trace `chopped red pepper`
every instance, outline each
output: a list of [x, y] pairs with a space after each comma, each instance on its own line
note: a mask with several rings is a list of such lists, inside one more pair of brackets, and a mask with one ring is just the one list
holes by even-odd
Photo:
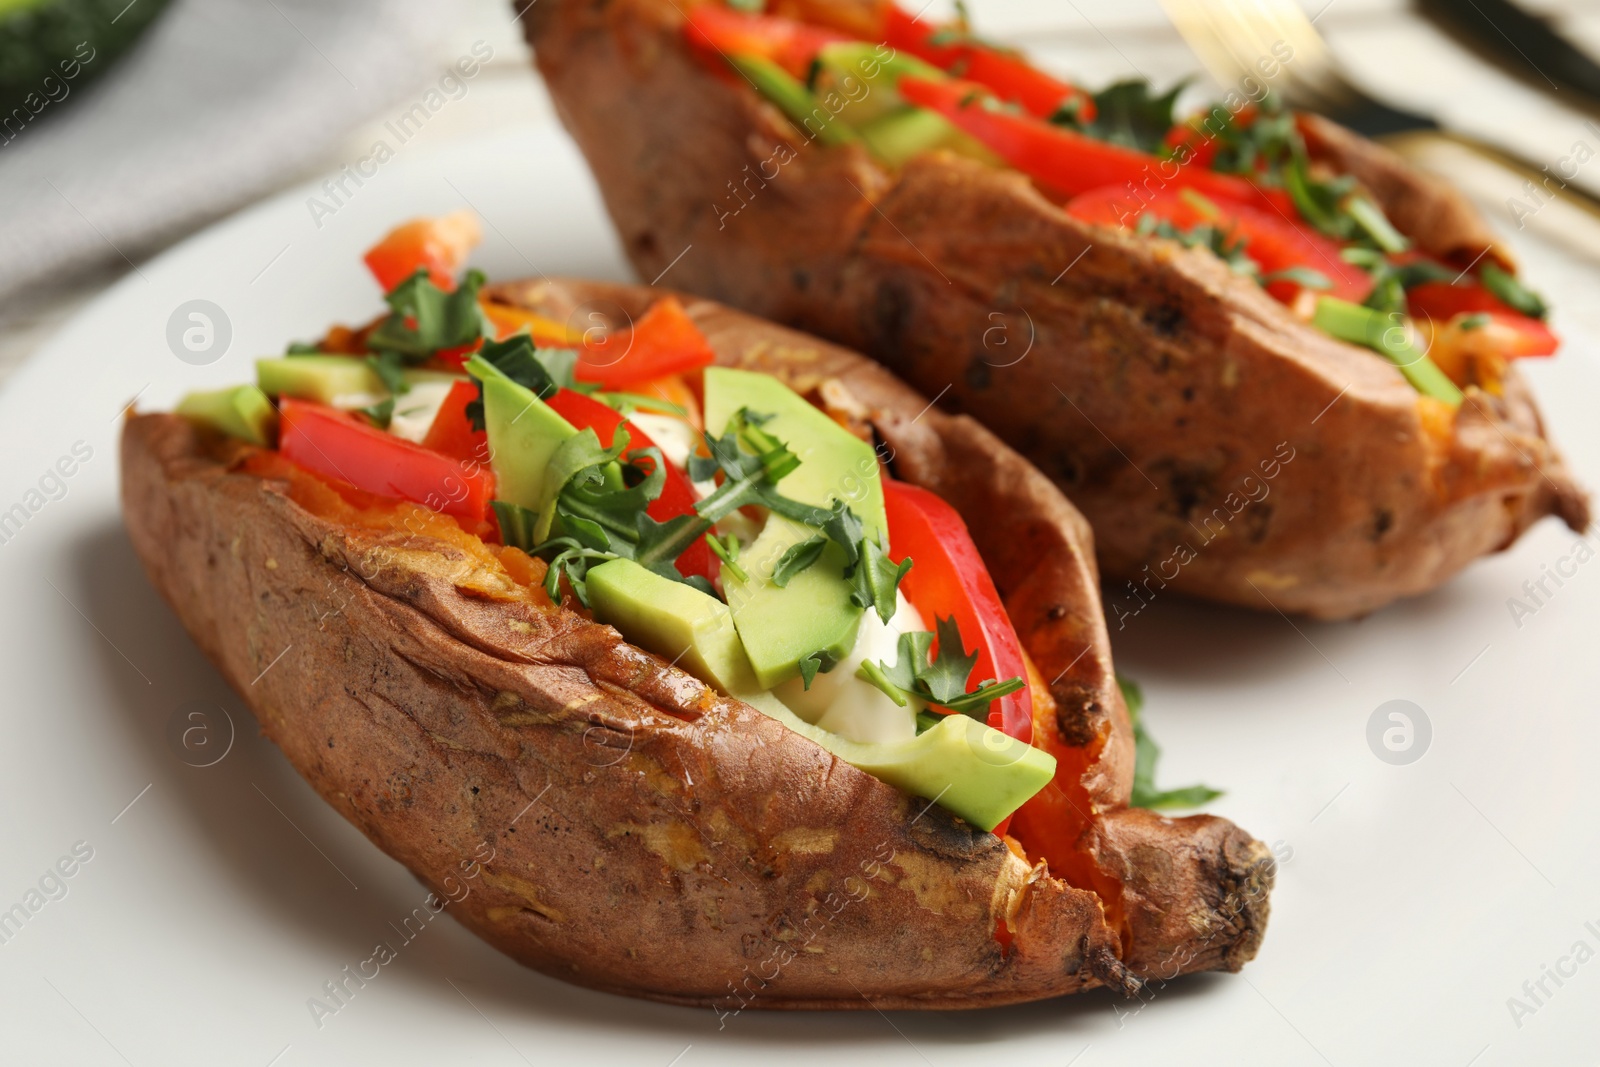
[[478, 398], [480, 388], [473, 381], [455, 382], [438, 410], [421, 445], [425, 448], [439, 452], [458, 460], [486, 463], [489, 456], [486, 431], [474, 429], [466, 413], [466, 406]]
[[[603, 447], [611, 447], [618, 427], [625, 424], [630, 437], [629, 457], [639, 448], [656, 447], [654, 442], [633, 423], [609, 406], [572, 390], [561, 390], [547, 401], [550, 407], [577, 429], [593, 428]], [[661, 494], [646, 509], [647, 515], [659, 522], [693, 511], [697, 497], [686, 475], [668, 462], [665, 466], [665, 482]], [[684, 576], [699, 575], [713, 581], [719, 572], [720, 562], [707, 544], [703, 536], [682, 552], [675, 562]]]
[[[1133, 228], [1139, 219], [1148, 214], [1186, 232], [1201, 224], [1210, 224], [1234, 238], [1245, 240], [1243, 251], [1266, 276], [1299, 267], [1312, 270], [1328, 278], [1333, 285], [1327, 294], [1359, 304], [1373, 289], [1372, 276], [1340, 258], [1340, 243], [1280, 215], [1234, 202], [1212, 202], [1191, 192], [1165, 190], [1143, 201], [1124, 187], [1107, 187], [1082, 194], [1069, 202], [1066, 211], [1075, 218], [1100, 225]], [[1303, 289], [1297, 282], [1281, 278], [1266, 285], [1269, 292], [1284, 303], [1291, 303]]]
[[774, 61], [795, 77], [804, 79], [814, 58], [823, 47], [833, 43], [851, 40], [847, 35], [783, 17], [742, 13], [716, 4], [702, 3], [690, 8], [687, 14], [687, 33], [692, 42], [725, 56], [754, 55]]
[[364, 260], [383, 290], [387, 293], [421, 268], [426, 268], [433, 283], [443, 290], [455, 290], [456, 279], [470, 252], [481, 241], [481, 229], [475, 215], [470, 211], [463, 210], [443, 217], [412, 220], [393, 229], [365, 255]]
[[287, 397], [280, 399], [280, 451], [285, 458], [316, 473], [344, 481], [358, 489], [381, 496], [413, 501], [429, 508], [475, 522], [487, 521], [494, 489], [493, 475], [482, 464], [466, 464], [378, 429], [346, 413], [315, 403]]
[[1462, 284], [1430, 281], [1407, 290], [1408, 310], [1413, 317], [1433, 320], [1443, 324], [1459, 315], [1472, 314], [1488, 314], [1495, 323], [1515, 332], [1516, 342], [1504, 355], [1508, 358], [1553, 355], [1559, 346], [1559, 339], [1544, 322], [1516, 311], [1474, 280]]
[[[955, 617], [968, 650], [979, 654], [970, 677], [972, 682], [1028, 677], [1019, 640], [986, 567], [959, 513], [931, 491], [886, 478], [883, 483], [892, 559], [912, 558], [914, 564], [901, 584], [906, 596], [930, 625], [938, 618]], [[988, 724], [1023, 742], [1031, 742], [1033, 703], [1030, 689], [1026, 688], [993, 701]]]
[[707, 340], [677, 299], [669, 296], [656, 301], [630, 330], [618, 331], [583, 347], [574, 373], [579, 380], [597, 383], [609, 390], [625, 390], [631, 385], [670, 374], [678, 374], [707, 366], [715, 361], [715, 354]]
[[907, 76], [898, 83], [901, 94], [910, 102], [934, 109], [1055, 195], [1065, 200], [1100, 187], [1131, 185], [1135, 188], [1192, 188], [1211, 199], [1249, 204], [1293, 216], [1293, 203], [1284, 190], [1259, 186], [1240, 177], [1205, 170], [1097, 139], [1027, 116], [984, 106], [984, 101], [994, 99], [987, 89], [972, 82], [956, 81], [939, 82]]
[[970, 40], [945, 45], [932, 43], [932, 38], [945, 28], [921, 23], [899, 8], [891, 5], [887, 13], [884, 31], [889, 45], [966, 79], [988, 87], [1002, 100], [1015, 102], [1037, 117], [1048, 118], [1069, 100], [1076, 98], [1079, 116], [1085, 121], [1091, 121], [1096, 113], [1093, 98], [1079, 88], [1036, 69], [1019, 56]]

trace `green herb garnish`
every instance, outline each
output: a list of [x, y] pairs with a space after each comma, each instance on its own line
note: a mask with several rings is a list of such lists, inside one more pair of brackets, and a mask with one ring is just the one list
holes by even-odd
[[1087, 123], [1082, 121], [1079, 97], [1071, 98], [1049, 118], [1051, 123], [1106, 142], [1150, 153], [1163, 153], [1165, 140], [1174, 124], [1173, 112], [1178, 97], [1188, 84], [1182, 80], [1160, 96], [1154, 95], [1148, 83], [1140, 78], [1114, 83], [1093, 96], [1095, 107], [1095, 118]]
[[1173, 790], [1159, 790], [1155, 785], [1155, 769], [1160, 756], [1160, 749], [1142, 722], [1143, 695], [1138, 684], [1118, 675], [1117, 682], [1125, 700], [1134, 735], [1136, 748], [1133, 789], [1130, 806], [1154, 809], [1196, 807], [1223, 795], [1221, 791], [1199, 784]]
[[966, 653], [956, 620], [952, 617], [935, 619], [939, 649], [936, 656], [931, 653], [935, 635], [925, 631], [901, 634], [898, 644], [898, 658], [894, 664], [864, 662], [856, 675], [879, 688], [899, 705], [905, 706], [907, 695], [914, 695], [929, 703], [985, 721], [990, 703], [995, 699], [1023, 689], [1026, 683], [1019, 676], [1000, 681], [988, 678], [969, 692], [967, 684], [978, 657], [977, 651]]
[[1515, 310], [1532, 318], [1543, 319], [1548, 315], [1548, 308], [1542, 298], [1522, 284], [1518, 279], [1494, 263], [1485, 263], [1479, 270], [1479, 279], [1490, 293]]
[[456, 290], [446, 292], [431, 281], [425, 267], [395, 286], [385, 297], [392, 313], [367, 336], [367, 347], [374, 352], [394, 351], [412, 363], [423, 362], [440, 351], [469, 345], [481, 337], [492, 337], [494, 331], [478, 302], [478, 294], [486, 279], [481, 271], [470, 269]]

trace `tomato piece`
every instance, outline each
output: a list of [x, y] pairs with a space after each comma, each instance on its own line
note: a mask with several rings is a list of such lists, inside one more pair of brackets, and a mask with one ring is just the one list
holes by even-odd
[[[579, 430], [593, 428], [603, 447], [611, 447], [618, 427], [625, 424], [630, 437], [629, 457], [639, 448], [656, 447], [649, 436], [611, 407], [580, 393], [563, 389], [548, 400], [549, 406]], [[665, 482], [661, 494], [645, 511], [659, 523], [692, 511], [697, 497], [686, 475], [668, 462], [665, 466]], [[719, 571], [720, 562], [707, 544], [701, 536], [674, 561], [684, 576], [699, 575], [713, 581]]]
[[905, 51], [944, 70], [952, 66], [963, 56], [963, 46], [959, 44], [937, 45], [932, 39], [942, 27], [924, 23], [892, 3], [887, 9], [883, 31], [886, 43], [898, 51]]
[[1079, 88], [1036, 69], [1019, 56], [972, 41], [961, 41], [947, 45], [933, 44], [931, 38], [948, 28], [922, 22], [892, 4], [886, 14], [884, 29], [886, 43], [898, 51], [907, 52], [935, 66], [987, 87], [1003, 100], [1016, 103], [1039, 118], [1050, 118], [1068, 99], [1077, 98], [1080, 116], [1087, 122], [1095, 116], [1094, 99]]
[[1052, 194], [1065, 199], [1105, 186], [1121, 186], [1130, 182], [1141, 188], [1151, 181], [1175, 188], [1192, 188], [1211, 199], [1251, 205], [1292, 217], [1293, 204], [1284, 190], [1260, 186], [1240, 177], [1182, 165], [1144, 152], [1103, 141], [1023, 115], [981, 106], [989, 91], [973, 82], [954, 80], [939, 82], [909, 76], [901, 78], [898, 89], [908, 101], [937, 111]]
[[804, 79], [814, 58], [823, 47], [833, 43], [851, 40], [847, 35], [785, 17], [743, 13], [716, 4], [702, 3], [689, 8], [686, 31], [692, 43], [724, 55], [755, 55], [775, 62], [793, 76]]
[[472, 211], [463, 210], [443, 217], [415, 219], [396, 227], [366, 253], [364, 260], [381, 287], [387, 293], [421, 268], [426, 268], [433, 283], [446, 291], [455, 289], [456, 278], [471, 251], [481, 240], [481, 227]]
[[486, 432], [474, 429], [466, 413], [467, 406], [479, 397], [479, 387], [473, 381], [454, 382], [421, 443], [424, 448], [439, 452], [458, 460], [485, 463], [489, 457]]
[[[960, 515], [950, 505], [928, 490], [886, 478], [883, 483], [892, 559], [912, 558], [914, 564], [901, 584], [906, 596], [930, 625], [938, 618], [955, 617], [964, 643], [978, 655], [969, 682], [1016, 677], [1029, 679], [1019, 640], [986, 567]], [[1033, 708], [1031, 688], [1026, 687], [991, 703], [988, 724], [1019, 740], [1031, 743]]]
[[285, 458], [313, 472], [343, 481], [358, 489], [380, 496], [417, 502], [429, 508], [475, 522], [487, 521], [494, 489], [493, 475], [482, 464], [469, 465], [378, 429], [343, 412], [317, 403], [285, 397], [280, 400], [280, 452]]
[[630, 329], [612, 333], [601, 340], [584, 344], [574, 375], [581, 381], [597, 383], [608, 390], [627, 390], [635, 383], [705, 367], [714, 362], [715, 355], [708, 341], [676, 298], [668, 296], [657, 301]]
[[1510, 348], [1502, 353], [1508, 358], [1552, 355], [1559, 346], [1559, 339], [1544, 322], [1516, 311], [1474, 280], [1469, 284], [1455, 284], [1443, 282], [1427, 282], [1409, 289], [1406, 294], [1408, 309], [1412, 316], [1444, 323], [1460, 315], [1487, 314], [1495, 325], [1503, 327], [1502, 333], [1510, 342]]
[[[1229, 201], [1214, 202], [1168, 189], [1142, 201], [1123, 187], [1100, 188], [1077, 196], [1065, 206], [1071, 217], [1099, 225], [1133, 228], [1146, 213], [1186, 231], [1207, 222], [1246, 241], [1243, 250], [1266, 276], [1298, 267], [1316, 271], [1329, 279], [1333, 287], [1326, 294], [1359, 304], [1373, 288], [1372, 276], [1340, 258], [1340, 243], [1272, 212]], [[1267, 285], [1268, 292], [1284, 303], [1291, 303], [1303, 289], [1300, 285], [1282, 278]]]

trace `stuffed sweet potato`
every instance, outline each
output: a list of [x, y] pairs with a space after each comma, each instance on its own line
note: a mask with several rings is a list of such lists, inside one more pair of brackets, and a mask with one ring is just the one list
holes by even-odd
[[945, 407], [974, 415], [1056, 481], [1092, 522], [1113, 612], [1124, 620], [1163, 590], [1322, 617], [1350, 617], [1433, 587], [1551, 513], [1584, 530], [1589, 502], [1546, 437], [1539, 412], [1511, 359], [1555, 350], [1539, 300], [1517, 280], [1511, 259], [1460, 194], [1332, 123], [1244, 99], [1187, 123], [1172, 121], [1171, 102], [1125, 84], [1093, 97], [954, 27], [925, 27], [882, 0], [783, 0], [756, 17], [703, 0], [548, 0], [523, 6], [528, 37], [564, 122], [586, 155], [638, 272], [768, 317], [866, 352]]
[[[1106, 986], [1132, 994], [1150, 977], [1239, 967], [1258, 950], [1268, 913], [1272, 858], [1231, 822], [1204, 815], [1173, 819], [1132, 807], [1133, 735], [1112, 669], [1087, 524], [1050, 482], [971, 419], [930, 409], [925, 399], [858, 355], [700, 300], [677, 302], [649, 289], [550, 280], [433, 294], [494, 324], [538, 332], [602, 309], [635, 322], [627, 359], [651, 364], [650, 381], [635, 379], [610, 443], [625, 471], [650, 407], [647, 392], [715, 410], [713, 375], [770, 377], [811, 398], [832, 430], [866, 447], [890, 495], [966, 518], [974, 557], [1001, 597], [985, 628], [946, 633], [936, 663], [974, 638], [1002, 673], [1004, 634], [1014, 634], [1024, 676], [970, 698], [905, 682], [920, 739], [948, 727], [1017, 763], [1047, 767], [1035, 794], [1010, 816], [1014, 803], [960, 819], [944, 787], [915, 796], [833, 753], [861, 753], [771, 703], [772, 692], [733, 698], [682, 668], [717, 673], [710, 651], [656, 655], [594, 619], [606, 613], [607, 568], [644, 569], [625, 558], [584, 569], [544, 544], [511, 548], [526, 516], [512, 497], [515, 441], [497, 411], [496, 377], [538, 374], [516, 347], [528, 334], [483, 341], [415, 446], [400, 425], [433, 378], [414, 378], [359, 417], [307, 398], [337, 376], [358, 382], [387, 330], [415, 340], [433, 328], [425, 303], [403, 295], [430, 283], [425, 270], [395, 285], [391, 319], [363, 331], [335, 330], [319, 346], [324, 354], [262, 361], [261, 380], [277, 409], [255, 388], [199, 395], [181, 413], [131, 416], [123, 430], [124, 518], [152, 581], [302, 776], [380, 847], [418, 875], [446, 907], [480, 936], [530, 966], [580, 985], [731, 1012], [744, 1008], [957, 1008], [1009, 1003]], [[710, 594], [685, 574], [706, 562], [687, 550], [649, 586], [663, 600], [698, 597], [717, 610], [737, 579], [714, 567]], [[527, 392], [520, 413], [527, 423], [623, 393]], [[413, 345], [405, 374], [446, 374], [461, 358], [434, 335], [426, 356]], [[426, 501], [424, 453], [453, 461], [454, 485]], [[555, 531], [580, 527], [580, 476], [555, 504]], [[761, 443], [792, 422], [742, 409], [734, 420]], [[487, 469], [469, 459], [477, 422], [487, 428]], [[941, 560], [921, 554], [923, 605]], [[560, 367], [548, 349], [520, 348], [543, 368]], [[724, 569], [741, 559], [728, 537], [717, 542]], [[624, 383], [602, 359], [589, 377]], [[477, 395], [478, 421], [450, 398]], [[906, 545], [892, 499], [889, 538]], [[491, 513], [475, 495], [481, 482], [497, 501]]]

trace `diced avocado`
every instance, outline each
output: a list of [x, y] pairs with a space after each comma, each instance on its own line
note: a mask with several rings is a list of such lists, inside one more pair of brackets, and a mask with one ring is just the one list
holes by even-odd
[[748, 703], [851, 764], [909, 793], [933, 800], [981, 829], [990, 830], [1052, 779], [1055, 759], [966, 715], [950, 714], [924, 733], [900, 742], [857, 743], [803, 721], [769, 693], [755, 691], [753, 676], [727, 606], [692, 587], [662, 577], [629, 560], [613, 560], [591, 570], [586, 579], [597, 619], [615, 626], [631, 642], [668, 659], [720, 691]]
[[562, 442], [578, 433], [575, 428], [546, 404], [530, 389], [513, 381], [483, 359], [474, 356], [466, 368], [482, 381], [484, 414], [492, 467], [496, 480], [496, 498], [535, 511], [541, 508], [544, 476], [551, 457]]
[[[258, 386], [270, 396], [286, 396], [313, 401], [341, 408], [358, 408], [373, 405], [388, 395], [388, 389], [363, 358], [345, 355], [299, 355], [287, 357], [267, 358], [257, 361]], [[444, 371], [410, 369], [402, 373], [408, 385], [459, 380], [463, 376]]]
[[[779, 588], [770, 578], [785, 549], [816, 534], [814, 530], [779, 516], [772, 516], [756, 541], [741, 553], [741, 565], [749, 577], [744, 581], [725, 571], [723, 588], [760, 686], [769, 689], [798, 674], [800, 660], [820, 651], [838, 660], [854, 645], [862, 610], [850, 602], [842, 549], [830, 544], [819, 561]], [[719, 434], [740, 409], [771, 417], [761, 428], [789, 446], [801, 463], [777, 484], [779, 493], [803, 503], [824, 508], [837, 498], [845, 501], [861, 520], [867, 535], [882, 540], [887, 527], [877, 457], [873, 449], [770, 375], [726, 368], [707, 368], [704, 379], [706, 426]]]
[[614, 626], [633, 643], [677, 663], [681, 668], [725, 693], [751, 693], [758, 687], [727, 605], [688, 585], [660, 576], [632, 560], [616, 559], [589, 570], [586, 581], [596, 619]]
[[915, 156], [935, 150], [946, 150], [966, 157], [997, 165], [1001, 161], [987, 148], [936, 112], [921, 107], [907, 106], [880, 116], [862, 124], [859, 131], [863, 140], [875, 157], [892, 168], [900, 168]]
[[817, 507], [826, 507], [835, 499], [843, 499], [862, 521], [869, 536], [883, 537], [887, 527], [877, 453], [871, 445], [852, 434], [770, 374], [712, 366], [704, 372], [705, 422], [708, 432], [721, 435], [732, 417], [741, 409], [772, 417], [761, 428], [785, 443], [801, 461], [799, 467], [779, 482], [779, 491], [785, 496]]
[[884, 45], [849, 41], [831, 44], [819, 50], [812, 82], [812, 93], [825, 112], [835, 111], [840, 119], [859, 129], [861, 125], [878, 119], [906, 105], [897, 88], [899, 79], [906, 75], [938, 81], [948, 80], [949, 74], [909, 54], [895, 52]]
[[175, 410], [177, 414], [207, 425], [225, 434], [264, 447], [270, 446], [275, 411], [265, 392], [253, 385], [243, 385], [215, 391], [190, 393], [181, 399]]
[[797, 675], [800, 660], [822, 651], [828, 664], [842, 660], [855, 645], [863, 610], [850, 602], [850, 584], [843, 578], [844, 549], [829, 543], [818, 562], [791, 577], [786, 586], [780, 587], [769, 580], [776, 562], [790, 546], [815, 536], [816, 530], [773, 514], [754, 543], [741, 550], [740, 562], [749, 579], [743, 582], [727, 570], [723, 571], [723, 588], [759, 684], [769, 690]]
[[964, 714], [948, 714], [938, 724], [911, 739], [893, 743], [863, 744], [837, 739], [824, 745], [841, 759], [902, 790], [934, 801], [980, 828], [989, 831], [1050, 782], [1055, 772], [1056, 758]]
[[380, 401], [388, 392], [376, 373], [360, 358], [341, 355], [303, 355], [299, 356], [260, 359], [256, 362], [259, 389], [271, 396], [286, 396], [313, 401], [337, 407], [363, 407]]

